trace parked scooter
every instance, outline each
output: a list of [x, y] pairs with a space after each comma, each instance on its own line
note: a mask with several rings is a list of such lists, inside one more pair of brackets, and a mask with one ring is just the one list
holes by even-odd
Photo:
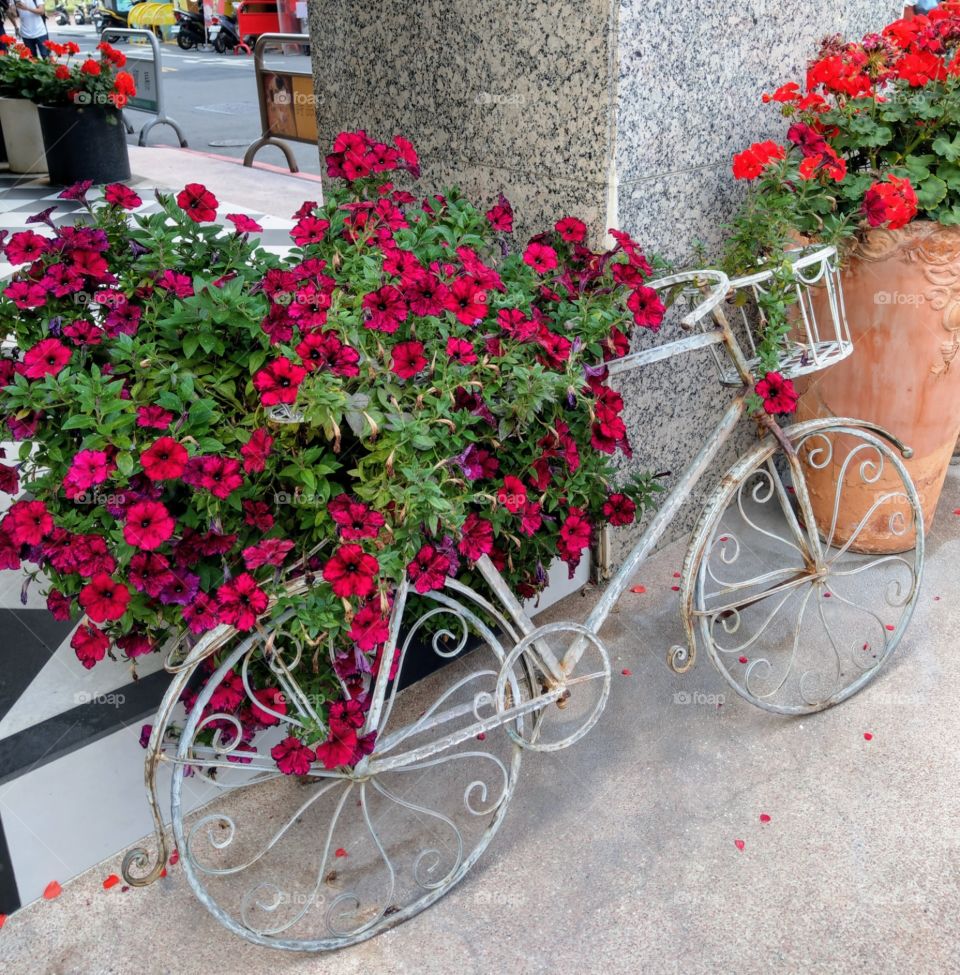
[[54, 7], [56, 15], [56, 23], [60, 26], [66, 25], [70, 23], [70, 19], [69, 12], [64, 4], [60, 4]]
[[[118, 28], [122, 29], [128, 27], [128, 17], [130, 10], [134, 4], [128, 0], [104, 0], [94, 9], [91, 19], [97, 33], [102, 34], [112, 28]], [[122, 35], [112, 35], [108, 34], [103, 37], [109, 43], [114, 43], [121, 39]]]
[[171, 31], [181, 49], [188, 50], [206, 43], [206, 27], [202, 7], [195, 13], [175, 7], [173, 11], [176, 22]]
[[233, 51], [239, 47], [250, 53], [250, 48], [241, 37], [239, 33], [236, 15], [221, 14], [212, 18], [209, 33], [209, 38], [216, 52], [221, 54], [229, 50]]

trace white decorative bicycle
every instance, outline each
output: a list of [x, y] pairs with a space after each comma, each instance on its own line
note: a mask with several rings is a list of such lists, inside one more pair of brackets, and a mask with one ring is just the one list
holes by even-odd
[[[246, 635], [220, 626], [180, 658], [174, 650], [167, 663], [175, 675], [157, 717], [147, 752], [145, 781], [158, 832], [158, 850], [128, 852], [123, 873], [130, 884], [147, 884], [158, 876], [169, 852], [155, 790], [158, 767], [172, 769], [172, 831], [188, 881], [203, 904], [230, 930], [260, 945], [307, 951], [334, 949], [361, 941], [422, 911], [455, 885], [478, 859], [505, 818], [523, 753], [564, 749], [586, 735], [603, 713], [611, 682], [611, 662], [600, 635], [608, 615], [747, 412], [747, 393], [755, 384], [755, 349], [742, 346], [723, 311], [728, 297], [757, 297], [771, 281], [768, 272], [731, 282], [717, 271], [667, 276], [651, 285], [693, 306], [682, 322], [689, 336], [609, 363], [612, 376], [706, 348], [714, 351], [722, 380], [740, 387], [734, 400], [675, 485], [585, 621], [535, 625], [487, 557], [477, 563], [493, 599], [449, 578], [443, 590], [428, 593], [429, 607], [411, 617], [406, 583], [396, 591], [385, 660], [397, 652], [397, 673], [380, 667], [361, 734], [376, 732], [376, 748], [355, 767], [327, 770], [315, 762], [303, 776], [281, 776], [269, 752], [278, 740], [320, 720], [297, 677], [311, 666], [311, 653], [287, 630], [292, 611]], [[783, 429], [764, 416], [761, 441], [732, 466], [707, 503], [689, 544], [679, 588], [687, 645], [671, 648], [667, 662], [678, 674], [690, 670], [701, 647], [734, 690], [752, 704], [780, 715], [809, 714], [845, 701], [874, 678], [900, 642], [915, 607], [923, 565], [924, 537], [920, 502], [901, 459], [910, 451], [890, 433], [860, 419], [817, 419]], [[834, 250], [828, 247], [794, 258], [798, 319], [784, 350], [785, 374], [794, 377], [822, 369], [852, 352]], [[288, 705], [275, 731], [244, 745], [238, 720], [208, 707], [215, 691], [234, 671], [241, 674], [244, 694], [253, 701], [248, 673], [253, 666], [269, 668]], [[401, 678], [414, 653], [451, 657], [451, 664], [400, 694]], [[219, 663], [193, 701], [175, 746], [167, 735], [179, 701], [195, 675], [207, 676], [215, 653]], [[832, 469], [832, 498], [810, 500], [806, 471]], [[857, 543], [865, 531], [884, 531], [899, 552], [872, 554]], [[198, 781], [216, 787], [216, 799], [188, 815], [189, 792]], [[860, 505], [849, 528], [850, 502]], [[306, 592], [302, 578], [289, 591]]]

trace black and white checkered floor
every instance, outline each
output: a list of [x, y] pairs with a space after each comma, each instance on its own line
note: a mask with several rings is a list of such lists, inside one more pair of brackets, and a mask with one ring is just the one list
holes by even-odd
[[[37, 585], [24, 590], [25, 577], [20, 571], [0, 571], [0, 914], [7, 914], [41, 895], [51, 880], [65, 881], [149, 833], [151, 825], [147, 804], [132, 784], [142, 780], [142, 751], [138, 745], [141, 726], [155, 710], [169, 678], [162, 670], [159, 654], [140, 663], [135, 674], [130, 665], [106, 659], [89, 672], [82, 668], [68, 642], [75, 624], [57, 622], [47, 611]], [[0, 173], [0, 229], [22, 230], [31, 215], [55, 205], [52, 220], [58, 224], [74, 220], [82, 205], [57, 198], [60, 191], [41, 178]], [[221, 199], [219, 213], [245, 212], [265, 228], [260, 237], [264, 248], [279, 254], [289, 249], [292, 221], [253, 212]], [[153, 185], [135, 178], [129, 181], [145, 202], [137, 213], [158, 212]], [[191, 806], [207, 801], [206, 786], [191, 788]], [[0, 493], [0, 514], [14, 499]], [[14, 270], [0, 261], [0, 281]]]

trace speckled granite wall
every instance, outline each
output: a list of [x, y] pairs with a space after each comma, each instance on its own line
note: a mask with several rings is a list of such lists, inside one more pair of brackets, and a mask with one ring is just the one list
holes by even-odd
[[[714, 254], [739, 193], [728, 172], [732, 153], [753, 140], [782, 133], [775, 114], [760, 107], [760, 94], [797, 75], [823, 35], [834, 32], [859, 35], [897, 16], [904, 6], [896, 0], [547, 0], [389, 0], [310, 0], [309, 11], [321, 147], [342, 129], [362, 127], [388, 136], [400, 131], [415, 142], [423, 157], [426, 189], [456, 183], [472, 196], [492, 201], [502, 189], [515, 205], [518, 232], [540, 230], [570, 211], [589, 221], [595, 237], [614, 224], [628, 230], [649, 249], [681, 263], [690, 258], [698, 241]], [[632, 374], [624, 391], [635, 448], [632, 469], [679, 470], [715, 422], [731, 394], [718, 386], [708, 352]], [[687, 507], [673, 534], [690, 528], [701, 497]], [[716, 466], [730, 462], [735, 443]], [[615, 552], [629, 540], [619, 532]]]
[[399, 132], [414, 141], [423, 159], [424, 186], [439, 188], [455, 182], [472, 196], [494, 199], [502, 189], [516, 208], [522, 228], [540, 229], [548, 216], [576, 210], [595, 227], [604, 223], [606, 194], [597, 190], [604, 182], [612, 146], [608, 133], [611, 57], [609, 0], [422, 0], [413, 5], [407, 0], [311, 0], [309, 5], [312, 56], [317, 89], [320, 145], [328, 145], [339, 130], [361, 127], [386, 136]]

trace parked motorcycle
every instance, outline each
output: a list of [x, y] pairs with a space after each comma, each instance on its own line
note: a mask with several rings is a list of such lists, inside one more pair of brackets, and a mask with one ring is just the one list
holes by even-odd
[[130, 10], [134, 4], [127, 0], [105, 0], [93, 11], [91, 19], [97, 33], [102, 35], [106, 29], [108, 33], [103, 38], [111, 44], [121, 39], [122, 35], [110, 35], [109, 28], [118, 28], [123, 29], [128, 27], [128, 17]]
[[205, 21], [202, 8], [196, 13], [174, 7], [173, 13], [176, 21], [170, 32], [176, 37], [177, 45], [184, 50], [189, 50], [197, 46], [203, 45], [207, 42]]
[[251, 48], [241, 37], [239, 33], [236, 15], [221, 14], [210, 19], [209, 38], [216, 52], [222, 54], [228, 50], [232, 51], [239, 47], [244, 48], [248, 54]]

